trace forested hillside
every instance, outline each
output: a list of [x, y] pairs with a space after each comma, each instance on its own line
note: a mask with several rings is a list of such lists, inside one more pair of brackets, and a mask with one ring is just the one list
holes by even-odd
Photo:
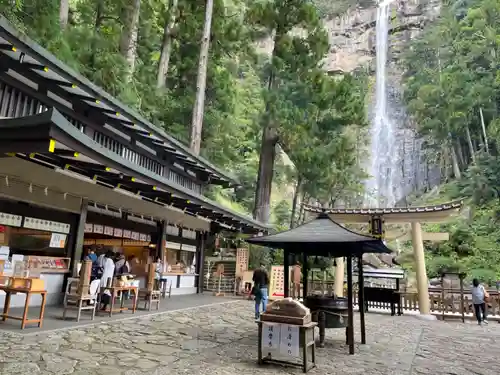
[[[466, 206], [463, 216], [446, 225], [427, 227], [432, 231], [450, 231], [452, 240], [438, 244], [428, 244], [428, 265], [430, 277], [437, 276], [442, 269], [467, 271], [470, 275], [489, 281], [500, 279], [500, 233], [499, 229], [500, 209], [500, 70], [500, 3], [495, 0], [462, 0], [449, 3], [443, 8], [440, 20], [425, 30], [423, 34], [409, 45], [402, 67], [405, 72], [404, 83], [404, 98], [420, 134], [424, 138], [426, 154], [441, 166], [443, 185], [414, 200], [414, 204], [434, 203], [463, 198]], [[410, 266], [411, 258], [406, 254], [406, 261]]]
[[[322, 21], [352, 8], [357, 1], [345, 0], [332, 4], [326, 1], [286, 0], [147, 0], [0, 0], [1, 13], [20, 30], [34, 39], [66, 63], [127, 104], [134, 107], [154, 123], [215, 163], [236, 175], [243, 185], [237, 190], [214, 190], [208, 193], [222, 203], [283, 228], [304, 220], [300, 202], [319, 201], [328, 205], [358, 206], [362, 204], [365, 174], [361, 168], [369, 141], [365, 127], [372, 79], [364, 74], [330, 76], [322, 68], [323, 57], [332, 50]], [[428, 244], [428, 265], [431, 278], [444, 269], [461, 269], [487, 280], [500, 279], [500, 230], [500, 150], [499, 89], [500, 2], [493, 0], [457, 0], [443, 3], [439, 19], [422, 27], [417, 37], [408, 40], [398, 57], [405, 108], [421, 138], [427, 160], [441, 167], [442, 185], [429, 192], [416, 192], [411, 204], [423, 204], [464, 198], [466, 205], [463, 216], [446, 225], [427, 227], [431, 231], [451, 231], [451, 241], [439, 244]], [[407, 244], [403, 244], [402, 262], [409, 267], [413, 264]], [[258, 47], [263, 40], [272, 41], [272, 50], [264, 53]]]
[[[359, 128], [365, 124], [365, 76], [330, 77], [321, 69], [320, 62], [329, 48], [328, 40], [314, 6], [307, 1], [187, 0], [45, 0], [0, 0], [1, 12], [16, 26], [73, 68], [124, 102], [136, 108], [150, 120], [190, 146], [216, 164], [232, 172], [241, 180], [242, 187], [235, 191], [211, 191], [212, 197], [243, 212], [252, 213], [263, 221], [271, 220], [278, 225], [290, 225], [292, 205], [298, 201], [318, 198], [324, 201], [348, 198], [352, 191], [360, 191], [361, 170], [357, 167]], [[272, 56], [259, 54], [255, 47], [262, 38], [275, 39]], [[286, 151], [293, 164], [284, 163], [280, 154], [274, 155], [274, 149]], [[257, 175], [261, 185], [254, 208]], [[259, 156], [262, 147], [263, 163], [259, 174]], [[293, 208], [295, 218], [300, 219], [301, 211]]]

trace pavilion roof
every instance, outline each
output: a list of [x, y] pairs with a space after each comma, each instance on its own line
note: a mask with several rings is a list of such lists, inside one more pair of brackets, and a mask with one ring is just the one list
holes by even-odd
[[421, 221], [424, 222], [439, 222], [445, 220], [450, 216], [456, 213], [463, 207], [463, 200], [457, 200], [450, 202], [425, 206], [382, 208], [325, 208], [318, 206], [304, 204], [304, 210], [315, 213], [325, 213], [332, 216], [333, 219], [343, 223], [356, 223], [367, 222], [371, 216], [383, 216], [385, 223]]
[[326, 213], [321, 213], [318, 217], [293, 229], [279, 233], [266, 236], [254, 237], [247, 240], [250, 243], [275, 248], [282, 248], [290, 251], [294, 253], [306, 253], [310, 255], [322, 255], [335, 257], [339, 257], [353, 255], [359, 255], [365, 253], [391, 253], [391, 250], [385, 246], [381, 240], [373, 237], [356, 233], [340, 225], [334, 221]]

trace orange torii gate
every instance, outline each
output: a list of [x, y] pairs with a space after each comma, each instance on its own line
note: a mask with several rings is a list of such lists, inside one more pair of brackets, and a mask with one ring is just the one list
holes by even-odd
[[[368, 224], [370, 228], [370, 233], [376, 237], [388, 239], [411, 239], [415, 258], [417, 287], [419, 302], [419, 310], [421, 315], [430, 315], [430, 306], [428, 288], [428, 280], [426, 271], [423, 240], [440, 241], [448, 240], [448, 233], [428, 233], [422, 232], [421, 223], [439, 223], [447, 221], [459, 212], [463, 204], [460, 200], [446, 203], [421, 207], [354, 209], [347, 209], [325, 208], [309, 205], [303, 205], [306, 211], [317, 213], [326, 212], [335, 222], [346, 224]], [[335, 294], [343, 295], [343, 279], [336, 275], [344, 275], [344, 261], [339, 258], [336, 262]], [[408, 222], [411, 226], [411, 233], [400, 232], [396, 233], [386, 233], [384, 227], [388, 224], [402, 224]]]

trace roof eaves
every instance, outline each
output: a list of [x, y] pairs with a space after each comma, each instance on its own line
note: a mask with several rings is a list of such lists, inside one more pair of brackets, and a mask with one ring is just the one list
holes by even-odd
[[[112, 160], [126, 168], [135, 172], [135, 173], [144, 175], [150, 180], [156, 181], [170, 189], [204, 206], [220, 211], [224, 214], [228, 214], [236, 218], [240, 221], [257, 229], [265, 231], [271, 230], [272, 226], [262, 223], [231, 209], [224, 207], [213, 201], [203, 196], [192, 191], [188, 191], [182, 186], [167, 179], [156, 176], [148, 170], [144, 168], [138, 167], [126, 160], [118, 160], [116, 155], [112, 153], [108, 150], [101, 147], [93, 150], [96, 153], [102, 155], [102, 157]], [[77, 128], [71, 126], [66, 118], [55, 109], [51, 109], [51, 121], [63, 131], [79, 142], [87, 147], [91, 148], [91, 145], [86, 144], [82, 134]]]
[[200, 164], [234, 185], [240, 185], [239, 181], [233, 176], [217, 167], [204, 158], [196, 155], [187, 147], [164, 131], [147, 120], [134, 110], [125, 105], [115, 98], [66, 65], [49, 52], [13, 27], [4, 16], [0, 15], [0, 28], [6, 33], [24, 45], [23, 49], [31, 51], [39, 59], [48, 66], [52, 65], [51, 70], [55, 71], [62, 76], [67, 75], [77, 85], [81, 88], [83, 87], [89, 90], [92, 94], [113, 106], [117, 107], [119, 112], [129, 117], [131, 117], [154, 134], [165, 139], [169, 143], [173, 145], [193, 159], [199, 162]]

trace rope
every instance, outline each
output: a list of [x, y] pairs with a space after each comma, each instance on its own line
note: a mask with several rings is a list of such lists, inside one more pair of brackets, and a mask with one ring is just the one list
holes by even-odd
[[347, 318], [348, 318], [348, 314], [343, 315], [345, 314], [335, 313], [330, 311], [324, 310], [317, 310], [318, 315], [322, 312], [329, 315], [338, 316], [340, 319], [341, 323], [343, 323], [343, 320]]

